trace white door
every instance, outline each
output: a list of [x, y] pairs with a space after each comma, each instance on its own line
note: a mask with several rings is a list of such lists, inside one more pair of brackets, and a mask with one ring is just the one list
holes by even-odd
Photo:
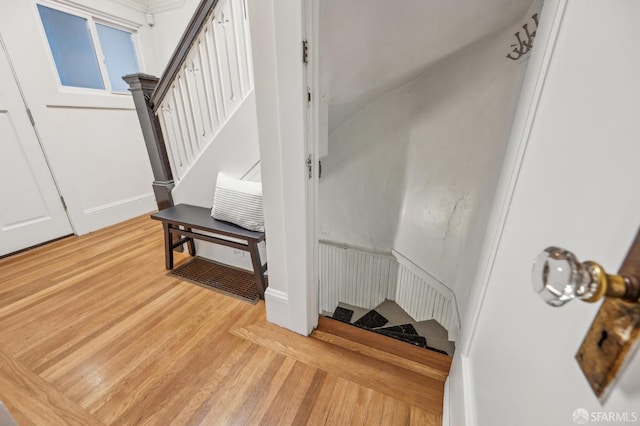
[[[465, 385], [452, 385], [451, 389], [464, 389], [464, 399], [473, 394], [474, 403], [470, 401], [466, 425], [517, 425], [521, 426], [593, 424], [638, 425], [640, 421], [640, 351], [629, 355], [626, 367], [604, 405], [597, 400], [574, 357], [600, 305], [575, 301], [559, 309], [548, 306], [534, 292], [531, 283], [532, 260], [547, 246], [554, 245], [573, 251], [580, 261], [591, 260], [601, 263], [609, 272], [616, 272], [640, 226], [640, 169], [637, 162], [640, 157], [640, 56], [636, 54], [637, 17], [640, 13], [640, 3], [636, 0], [546, 0], [524, 88], [530, 99], [520, 105], [512, 137], [512, 152], [525, 151], [522, 164], [503, 176], [513, 179], [513, 198], [503, 197], [506, 218], [502, 229], [490, 232], [498, 239], [494, 258], [486, 265], [487, 292], [480, 300], [481, 308], [478, 323], [468, 328], [474, 336], [464, 360], [458, 363]], [[452, 425], [463, 424], [459, 418], [462, 410], [452, 407]], [[539, 99], [531, 94], [540, 89]], [[579, 417], [586, 411], [589, 418]]]
[[18, 86], [12, 71], [4, 45], [0, 38], [0, 256], [57, 238], [73, 232], [43, 152], [31, 123]]

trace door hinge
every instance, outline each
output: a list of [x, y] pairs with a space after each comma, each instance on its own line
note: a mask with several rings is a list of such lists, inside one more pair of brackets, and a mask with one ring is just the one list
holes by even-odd
[[302, 59], [304, 64], [308, 64], [308, 42], [307, 40], [303, 40], [302, 43]]
[[312, 95], [310, 90], [308, 88], [307, 91], [307, 102], [309, 107], [311, 105]]
[[35, 126], [35, 121], [31, 112], [30, 109], [27, 108], [26, 111], [29, 119], [32, 126]]
[[320, 159], [318, 162], [318, 179], [322, 178], [322, 164]]
[[67, 207], [66, 203], [63, 197], [61, 196], [60, 195], [60, 200], [63, 207], [65, 211], [68, 210]]
[[308, 178], [311, 179], [312, 177], [312, 156], [310, 155], [308, 155], [306, 162], [307, 167], [308, 171]]

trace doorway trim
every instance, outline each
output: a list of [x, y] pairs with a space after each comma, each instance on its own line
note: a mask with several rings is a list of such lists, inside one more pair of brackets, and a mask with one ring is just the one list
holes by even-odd
[[319, 293], [320, 289], [319, 274], [319, 219], [318, 215], [319, 197], [319, 182], [321, 170], [319, 150], [321, 125], [320, 112], [321, 93], [320, 89], [319, 44], [319, 30], [320, 0], [303, 0], [303, 35], [307, 48], [307, 62], [305, 66], [304, 79], [307, 92], [310, 96], [307, 107], [306, 120], [306, 143], [307, 153], [312, 160], [310, 178], [307, 183], [307, 241], [308, 245], [307, 258], [307, 305], [310, 311], [307, 315], [309, 322], [316, 328], [320, 312], [319, 307]]

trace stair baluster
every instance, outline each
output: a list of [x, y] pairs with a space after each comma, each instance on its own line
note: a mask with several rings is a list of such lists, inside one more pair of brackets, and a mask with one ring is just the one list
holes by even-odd
[[171, 190], [185, 175], [204, 149], [210, 144], [236, 110], [253, 90], [253, 81], [248, 18], [243, 0], [202, 0], [190, 22], [160, 79], [144, 74], [134, 74], [122, 77], [129, 83], [140, 121], [154, 176], [154, 187], [159, 209], [173, 205]]

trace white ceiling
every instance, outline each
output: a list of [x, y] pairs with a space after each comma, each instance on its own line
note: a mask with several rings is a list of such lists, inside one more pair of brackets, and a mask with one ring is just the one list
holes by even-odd
[[439, 60], [485, 36], [508, 26], [524, 15], [533, 0], [321, 0], [320, 5], [320, 51], [322, 96], [331, 106], [330, 128], [334, 127], [371, 100], [388, 90], [411, 80]]
[[147, 13], [155, 13], [173, 9], [178, 8], [183, 6], [185, 0], [110, 0], [123, 5], [124, 5], [140, 12]]

